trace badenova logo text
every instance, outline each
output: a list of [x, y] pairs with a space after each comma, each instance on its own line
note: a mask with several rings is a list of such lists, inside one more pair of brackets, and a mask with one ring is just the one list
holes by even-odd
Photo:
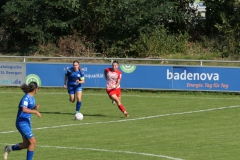
[[121, 70], [126, 73], [132, 73], [136, 68], [136, 66], [134, 65], [120, 65]]
[[29, 74], [26, 78], [26, 83], [29, 84], [31, 82], [35, 82], [39, 85], [37, 86], [41, 86], [41, 80], [38, 75], [34, 74]]
[[168, 80], [172, 79], [177, 80], [210, 80], [219, 81], [219, 74], [217, 73], [187, 73], [185, 69], [182, 74], [177, 72], [173, 73], [167, 69], [167, 78]]

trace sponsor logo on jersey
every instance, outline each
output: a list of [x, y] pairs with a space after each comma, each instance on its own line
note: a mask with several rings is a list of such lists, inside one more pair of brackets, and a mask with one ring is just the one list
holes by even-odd
[[26, 106], [28, 106], [28, 102], [26, 101], [25, 100], [23, 104]]

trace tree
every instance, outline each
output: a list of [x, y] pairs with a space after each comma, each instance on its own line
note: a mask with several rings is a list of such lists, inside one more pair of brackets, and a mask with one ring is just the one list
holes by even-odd
[[153, 32], [158, 26], [163, 25], [169, 29], [169, 33], [173, 33], [180, 32], [186, 30], [186, 26], [191, 13], [189, 8], [189, 2], [193, 1], [181, 0], [177, 1], [153, 0], [152, 1], [146, 0], [126, 0], [112, 1], [103, 0], [99, 1], [92, 1], [88, 3], [86, 1], [82, 1], [81, 5], [81, 9], [84, 8], [84, 10], [80, 12], [87, 16], [81, 16], [81, 21], [80, 25], [78, 29], [81, 29], [83, 33], [87, 35], [87, 37], [93, 37], [94, 42], [101, 53], [102, 52], [111, 52], [115, 55], [121, 56], [125, 56], [129, 50], [129, 46], [136, 41], [141, 33], [149, 33]]
[[9, 41], [12, 42], [11, 45], [28, 46], [32, 45], [45, 44], [51, 42], [57, 41], [57, 36], [69, 32], [72, 27], [72, 23], [71, 21], [74, 17], [74, 13], [76, 13], [78, 8], [79, 8], [79, 4], [74, 0], [60, 0], [52, 2], [51, 0], [44, 0], [46, 1], [38, 0], [27, 1], [21, 0], [9, 0], [6, 4], [2, 6], [3, 11], [1, 14], [2, 24], [5, 29], [10, 33]]
[[53, 1], [49, 0], [33, 0], [29, 1], [21, 0], [8, 0], [2, 7], [3, 12], [1, 14], [2, 24], [9, 34], [9, 46], [17, 45], [26, 48], [30, 46], [35, 46], [44, 45], [50, 43], [56, 43], [60, 38], [74, 33], [77, 36], [85, 37], [85, 41], [90, 43], [100, 52], [106, 52], [116, 56], [125, 56], [129, 54], [130, 44], [137, 42], [141, 34], [148, 34], [153, 35], [159, 28], [159, 26], [164, 26], [167, 30], [167, 34], [177, 34], [187, 31], [187, 27], [193, 25], [191, 19], [195, 19], [192, 15], [193, 12], [188, 5], [194, 1], [192, 0], [150, 0], [120, 0], [116, 1], [110, 0], [83, 0], [79, 1], [75, 0], [57, 0]]
[[206, 20], [207, 35], [215, 38], [218, 39], [219, 46], [219, 50], [222, 52], [235, 53], [239, 53], [240, 51], [240, 45], [239, 41], [240, 35], [240, 8], [239, 1], [235, 0], [221, 1], [220, 0], [216, 1], [206, 0], [207, 6], [207, 22]]

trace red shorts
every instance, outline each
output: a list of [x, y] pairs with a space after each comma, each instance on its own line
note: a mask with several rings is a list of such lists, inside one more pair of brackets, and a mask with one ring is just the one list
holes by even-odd
[[114, 89], [106, 89], [107, 94], [108, 92], [109, 97], [110, 97], [115, 94], [116, 94], [117, 97], [120, 97], [121, 95], [121, 89], [120, 88], [116, 88]]

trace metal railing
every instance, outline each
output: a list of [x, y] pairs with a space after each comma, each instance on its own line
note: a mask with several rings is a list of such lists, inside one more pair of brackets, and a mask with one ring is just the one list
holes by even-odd
[[114, 60], [123, 61], [142, 61], [161, 62], [163, 65], [163, 63], [176, 62], [194, 62], [198, 65], [203, 66], [203, 63], [236, 63], [234, 64], [238, 63], [240, 66], [240, 61], [219, 60], [200, 60], [182, 59], [171, 59], [153, 58], [116, 58], [98, 57], [49, 57], [31, 56], [0, 56], [0, 62], [2, 58], [3, 59], [22, 59], [22, 62], [27, 62], [27, 59], [56, 59], [61, 60], [65, 59], [70, 60], [94, 60], [111, 61], [114, 59]]

